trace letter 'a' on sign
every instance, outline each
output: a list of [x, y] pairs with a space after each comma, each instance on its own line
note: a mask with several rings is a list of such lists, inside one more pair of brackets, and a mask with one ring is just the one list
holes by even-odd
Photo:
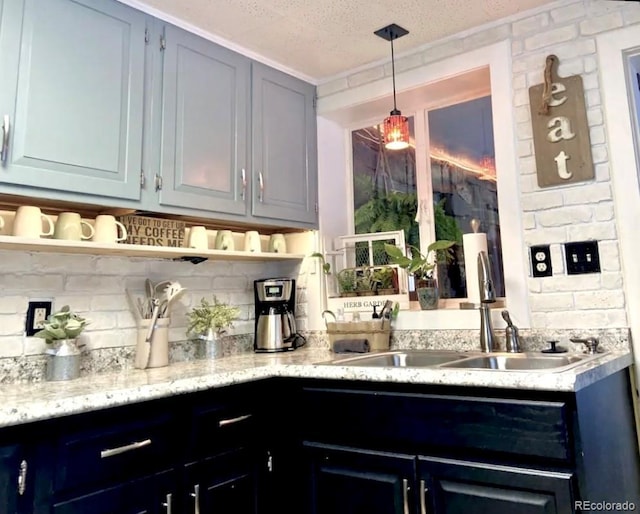
[[557, 75], [558, 58], [554, 55], [548, 55], [546, 61], [543, 76], [543, 83], [529, 88], [529, 94], [538, 185], [540, 188], [593, 180], [595, 175], [592, 161], [591, 148], [582, 79], [579, 75], [562, 78]]

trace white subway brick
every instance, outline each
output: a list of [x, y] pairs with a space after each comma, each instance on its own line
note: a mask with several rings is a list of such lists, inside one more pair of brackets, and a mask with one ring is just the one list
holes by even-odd
[[570, 241], [597, 240], [612, 240], [617, 238], [616, 227], [614, 222], [599, 222], [595, 223], [575, 225], [567, 227], [567, 234]]
[[522, 217], [523, 229], [526, 230], [534, 229], [536, 228], [536, 224], [535, 217], [533, 213], [523, 213]]
[[135, 346], [137, 338], [137, 328], [131, 328], [129, 329], [116, 329], [101, 331], [86, 331], [86, 346], [89, 350], [106, 348], [125, 347]]
[[549, 15], [546, 11], [537, 15], [513, 22], [511, 29], [514, 37], [518, 37], [535, 32], [540, 32], [541, 30], [549, 25]]
[[582, 39], [574, 40], [568, 43], [560, 44], [554, 47], [554, 53], [559, 57], [561, 61], [564, 59], [569, 59], [575, 57], [586, 56], [591, 55], [596, 53], [596, 46], [594, 38], [588, 38], [586, 39]]
[[384, 66], [380, 65], [369, 69], [367, 69], [349, 76], [348, 79], [348, 83], [350, 88], [356, 87], [365, 84], [381, 79], [385, 76], [384, 70]]
[[317, 85], [317, 90], [318, 98], [320, 99], [337, 93], [341, 91], [347, 90], [349, 87], [348, 81], [346, 77], [337, 79]]
[[28, 307], [29, 296], [19, 296], [0, 296], [0, 314], [12, 314], [18, 312], [26, 312]]
[[114, 311], [125, 310], [129, 308], [129, 305], [127, 300], [123, 294], [114, 294], [112, 295], [95, 295], [90, 298], [90, 310], [99, 311]]
[[28, 291], [31, 297], [49, 297], [52, 291], [57, 291], [62, 289], [63, 283], [63, 276], [56, 274], [41, 274], [13, 273], [5, 274], [0, 272], [0, 289], [4, 294], [16, 292]]
[[598, 68], [598, 63], [597, 59], [593, 56], [590, 56], [583, 59], [584, 63], [584, 72], [587, 73], [597, 72]]
[[527, 284], [528, 282], [528, 291], [531, 293], [536, 294], [541, 292], [541, 283], [542, 278], [540, 278], [528, 277]]
[[433, 62], [462, 53], [464, 49], [464, 41], [460, 38], [456, 38], [437, 45], [433, 46], [422, 52], [422, 58], [425, 63], [429, 63]]
[[603, 126], [597, 126], [590, 129], [590, 140], [591, 144], [603, 144], [606, 142], [605, 131]]
[[91, 292], [96, 294], [113, 293], [123, 292], [124, 288], [124, 281], [123, 277], [116, 276], [96, 275], [75, 275], [67, 277], [65, 284], [65, 290], [69, 292]]
[[592, 147], [592, 159], [594, 164], [598, 164], [604, 162], [608, 160], [608, 153], [606, 145], [598, 145]]
[[[517, 141], [517, 152], [519, 157], [527, 157], [532, 156], [533, 152], [533, 144], [532, 140]], [[520, 173], [525, 173], [521, 162], [520, 169]], [[535, 169], [532, 171], [535, 172]]]
[[623, 26], [623, 20], [621, 12], [613, 12], [608, 14], [589, 18], [580, 22], [580, 33], [584, 35], [591, 35], [615, 29]]
[[616, 241], [600, 241], [598, 246], [601, 270], [604, 272], [615, 272], [621, 270], [621, 263], [618, 242]]
[[532, 126], [530, 122], [524, 123], [518, 123], [516, 131], [518, 139], [530, 139], [533, 137]]
[[534, 295], [531, 297], [530, 306], [532, 311], [541, 312], [553, 312], [559, 310], [570, 310], [574, 308], [574, 301], [572, 293], [566, 292], [568, 293], [542, 294]]
[[514, 92], [514, 106], [516, 107], [525, 106], [529, 107], [529, 95], [528, 90], [524, 89], [522, 90], [518, 90]]
[[[214, 277], [212, 287], [213, 292], [225, 290], [239, 290], [249, 291], [249, 283], [245, 277], [233, 276], [218, 276]], [[251, 284], [251, 288], [253, 288], [253, 284]]]
[[588, 184], [580, 184], [575, 187], [564, 189], [562, 193], [565, 204], [569, 205], [590, 204], [612, 200], [612, 193], [610, 183], [590, 183]]
[[577, 26], [569, 25], [546, 31], [542, 31], [525, 39], [524, 42], [525, 49], [529, 51], [544, 48], [565, 42], [574, 40], [578, 34]]
[[49, 345], [42, 339], [34, 337], [23, 337], [23, 351], [25, 356], [36, 355], [43, 354], [48, 347], [49, 349]]
[[[532, 154], [531, 156], [523, 157], [519, 159], [519, 164], [518, 168], [521, 175], [525, 175], [536, 174], [536, 163], [535, 158]], [[521, 143], [529, 143], [533, 153], [533, 140], [526, 140]]]
[[600, 290], [600, 274], [583, 274], [581, 275], [568, 275], [554, 276], [552, 280], [542, 282], [542, 289], [543, 293], [552, 292], [568, 292], [577, 291]]
[[[71, 269], [73, 273], [91, 273], [95, 271], [96, 258], [92, 256], [67, 254], [34, 253], [31, 258], [32, 270], [44, 273], [60, 273], [67, 274]], [[16, 252], [19, 256], [21, 252]]]
[[592, 108], [601, 105], [601, 96], [599, 90], [590, 90], [585, 92], [586, 104], [588, 108]]
[[523, 74], [514, 75], [514, 77], [512, 82], [512, 86], [514, 90], [522, 89], [526, 89], [527, 88], [527, 84], [526, 75], [524, 74]]
[[[587, 111], [587, 118], [589, 126], [593, 127], [598, 125], [602, 125], [604, 122], [602, 110], [599, 106], [588, 110]], [[594, 142], [592, 139], [591, 143], [594, 144]]]
[[471, 50], [510, 38], [511, 32], [511, 27], [507, 24], [500, 25], [495, 26], [469, 36], [465, 37], [463, 41], [465, 50]]
[[11, 273], [17, 271], [24, 272], [31, 269], [31, 263], [34, 255], [41, 255], [39, 254], [31, 254], [23, 252], [11, 251], [0, 251], [0, 267], [2, 274]]
[[563, 197], [561, 192], [557, 190], [550, 190], [546, 191], [542, 191], [528, 194], [523, 194], [521, 198], [521, 204], [523, 211], [540, 211], [553, 208], [561, 207], [563, 204]]
[[580, 310], [591, 310], [624, 308], [625, 304], [625, 299], [622, 291], [602, 290], [604, 291], [599, 291], [577, 292], [574, 295], [576, 308]]
[[576, 57], [569, 59], [560, 61], [558, 68], [558, 76], [565, 77], [573, 75], [578, 75], [584, 73], [584, 60], [580, 57]]
[[550, 313], [546, 313], [547, 328], [570, 329], [574, 329], [582, 331], [581, 333], [588, 335], [583, 330], [602, 328], [625, 327], [627, 322], [624, 310], [613, 310], [565, 311], [561, 311]]
[[546, 56], [544, 51], [543, 51], [516, 57], [513, 59], [512, 66], [512, 72], [515, 76], [520, 73], [528, 73], [533, 70], [539, 70], [540, 83], [542, 80]]
[[615, 215], [615, 211], [614, 207], [613, 202], [604, 202], [599, 204], [594, 207], [594, 219], [601, 222], [610, 221], [614, 219]]
[[536, 220], [539, 226], [546, 228], [549, 227], [557, 227], [590, 222], [593, 217], [593, 210], [588, 206], [571, 206], [542, 211], [536, 213]]
[[623, 285], [623, 279], [621, 273], [602, 272], [601, 277], [602, 289], [622, 289]]
[[11, 335], [15, 336], [19, 335], [24, 334], [26, 319], [26, 313], [24, 314], [4, 314], [0, 315], [0, 336], [6, 336]]
[[636, 4], [625, 4], [622, 11], [624, 24], [627, 26], [636, 24], [640, 23], [640, 5]]
[[[548, 322], [547, 317], [547, 313], [539, 312], [531, 312], [531, 321], [532, 327], [550, 328]], [[562, 327], [565, 328], [567, 327]]]
[[0, 340], [0, 358], [13, 358], [21, 356], [23, 353], [24, 349], [22, 341], [22, 336], [3, 336]]
[[522, 175], [519, 177], [520, 185], [520, 189], [521, 193], [528, 193], [540, 190], [537, 184], [537, 179], [536, 175], [532, 174]]
[[526, 231], [524, 235], [525, 243], [530, 246], [544, 244], [563, 243], [567, 241], [567, 227], [554, 227], [556, 228], [537, 229], [533, 231]]
[[550, 11], [550, 16], [554, 23], [559, 23], [578, 19], [582, 18], [586, 15], [586, 11], [583, 2], [579, 1], [566, 6], [559, 7]]
[[519, 106], [515, 108], [515, 119], [517, 123], [528, 122], [531, 120], [530, 109], [528, 105], [522, 105], [524, 106]]
[[594, 73], [590, 73], [582, 75], [583, 83], [584, 90], [586, 91], [594, 89], [599, 89], [599, 78], [597, 72], [592, 72]]
[[603, 182], [610, 181], [611, 177], [610, 172], [609, 162], [604, 162], [594, 165], [595, 173], [595, 177], [597, 182]]
[[128, 277], [139, 275], [145, 276], [149, 273], [147, 260], [141, 259], [115, 257], [99, 257], [95, 263], [95, 270], [102, 274], [120, 274], [125, 272]]
[[116, 313], [116, 324], [119, 329], [126, 328], [133, 328], [137, 327], [138, 323], [134, 315], [131, 311], [120, 311]]
[[520, 40], [513, 40], [512, 43], [511, 48], [512, 56], [516, 56], [522, 54], [524, 50], [524, 46], [522, 41]]

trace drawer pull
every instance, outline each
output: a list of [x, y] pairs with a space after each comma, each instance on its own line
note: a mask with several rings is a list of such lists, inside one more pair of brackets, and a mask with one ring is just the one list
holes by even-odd
[[409, 488], [408, 481], [407, 479], [403, 479], [402, 483], [403, 489], [403, 514], [409, 514]]
[[259, 202], [263, 203], [264, 199], [264, 183], [263, 176], [262, 172], [259, 172], [259, 177], [258, 175], [259, 181]]
[[420, 514], [428, 514], [427, 509], [427, 497], [429, 490], [426, 485], [426, 484], [425, 480], [421, 480], [420, 483], [420, 492], [421, 490], [420, 499]]
[[200, 514], [200, 488], [199, 484], [195, 484], [197, 485], [194, 485], [194, 492], [190, 493], [190, 496], [194, 498], [194, 514]]
[[26, 460], [22, 460], [20, 464], [19, 470], [18, 481], [18, 494], [21, 496], [25, 494], [26, 488], [27, 473], [28, 467]]
[[221, 427], [239, 422], [243, 421], [252, 417], [252, 414], [248, 414], [246, 415], [242, 415], [234, 418], [224, 419], [220, 420], [218, 424], [220, 428]]
[[162, 506], [166, 508], [166, 513], [168, 514], [172, 514], [172, 495], [173, 494], [169, 493], [166, 496], [166, 502], [163, 502]]
[[4, 115], [3, 119], [2, 132], [3, 132], [1, 145], [0, 150], [0, 162], [7, 162], [8, 152], [9, 139], [10, 127], [10, 120], [9, 115]]
[[241, 168], [241, 183], [242, 187], [241, 192], [241, 196], [242, 200], [244, 200], [247, 186], [246, 173], [245, 168]]
[[151, 439], [144, 439], [146, 440], [135, 442], [130, 444], [115, 448], [111, 449], [102, 450], [100, 454], [101, 458], [107, 458], [141, 448], [149, 445], [152, 443]]

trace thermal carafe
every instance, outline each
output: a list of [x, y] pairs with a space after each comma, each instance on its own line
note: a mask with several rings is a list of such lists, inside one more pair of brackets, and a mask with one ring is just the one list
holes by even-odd
[[293, 350], [306, 342], [303, 337], [297, 333], [295, 318], [295, 280], [287, 278], [273, 278], [254, 281], [255, 321], [254, 348], [255, 352], [275, 352]]

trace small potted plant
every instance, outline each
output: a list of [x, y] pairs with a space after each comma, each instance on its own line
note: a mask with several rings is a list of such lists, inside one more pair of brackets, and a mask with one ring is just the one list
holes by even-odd
[[356, 292], [358, 296], [368, 296], [376, 294], [375, 287], [375, 283], [373, 278], [372, 271], [370, 267], [362, 267], [357, 270], [356, 275]]
[[340, 296], [348, 297], [352, 296], [356, 296], [356, 287], [357, 279], [356, 274], [354, 270], [350, 268], [346, 268], [337, 273], [337, 279], [340, 292]]
[[52, 381], [73, 379], [79, 377], [80, 365], [80, 352], [76, 340], [90, 321], [71, 311], [69, 306], [65, 305], [59, 311], [48, 316], [43, 323], [43, 328], [33, 335], [36, 337], [44, 339], [46, 343], [51, 345], [51, 348], [47, 349], [48, 359], [46, 371], [46, 379]]
[[394, 268], [389, 266], [382, 266], [374, 269], [372, 278], [375, 283], [378, 294], [383, 295], [395, 294], [395, 288], [394, 281], [396, 274]]
[[239, 316], [240, 310], [225, 303], [219, 301], [214, 295], [212, 304], [206, 298], [202, 298], [199, 305], [191, 309], [187, 314], [188, 324], [187, 331], [187, 335], [192, 338], [203, 342], [204, 350], [204, 356], [211, 358], [222, 356], [221, 341], [221, 337]]
[[420, 304], [422, 309], [433, 309], [437, 308], [439, 297], [436, 278], [434, 276], [434, 271], [438, 262], [444, 261], [450, 258], [451, 249], [456, 243], [456, 241], [444, 240], [436, 240], [427, 247], [426, 255], [422, 254], [419, 249], [411, 245], [409, 247], [412, 253], [411, 257], [405, 256], [399, 247], [385, 243], [385, 250], [389, 257], [392, 263], [398, 264], [402, 268], [407, 270], [407, 272], [413, 275], [416, 281], [416, 290]]

